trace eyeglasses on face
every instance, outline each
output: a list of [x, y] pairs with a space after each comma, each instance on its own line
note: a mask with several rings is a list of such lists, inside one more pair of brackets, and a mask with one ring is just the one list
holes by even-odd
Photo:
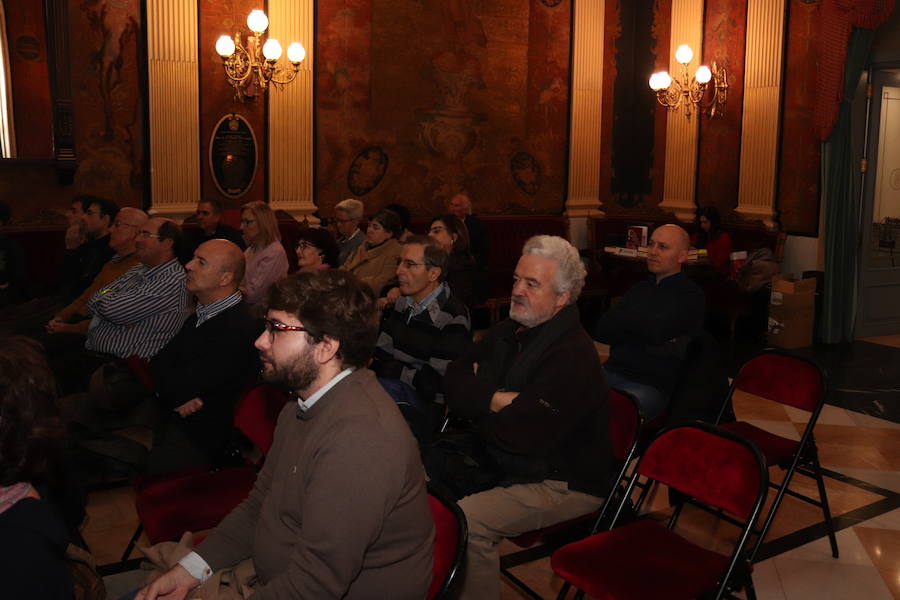
[[304, 240], [302, 240], [297, 243], [297, 249], [304, 250], [309, 248], [313, 248], [317, 251], [321, 252], [321, 250], [311, 242]]
[[418, 263], [411, 260], [405, 259], [398, 259], [396, 263], [398, 267], [401, 266], [407, 269], [413, 269], [420, 266], [425, 266], [425, 263]]
[[432, 226], [428, 231], [429, 234], [436, 234], [447, 231], [447, 228], [443, 226], [439, 226], [435, 225], [437, 226]]
[[272, 337], [275, 331], [298, 332], [305, 332], [309, 333], [308, 329], [302, 326], [289, 325], [266, 317], [264, 319], [265, 331]]
[[250, 225], [257, 222], [257, 220], [255, 219], [242, 219], [244, 218], [240, 219], [240, 224], [243, 225]]
[[139, 232], [139, 236], [145, 238], [155, 238], [160, 239], [161, 237], [159, 234], [153, 233], [147, 230], [142, 230]]
[[116, 220], [113, 224], [113, 227], [130, 227], [139, 228], [140, 226]]
[[352, 222], [355, 219], [345, 218], [336, 218], [338, 217], [334, 218], [334, 222], [337, 223], [343, 224]]

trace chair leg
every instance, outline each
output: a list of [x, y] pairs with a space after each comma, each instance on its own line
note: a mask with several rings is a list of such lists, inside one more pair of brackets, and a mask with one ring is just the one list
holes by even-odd
[[559, 592], [557, 596], [557, 600], [564, 600], [566, 597], [571, 586], [569, 582], [564, 580], [563, 585]]
[[835, 531], [829, 507], [823, 478], [819, 461], [816, 452], [812, 457], [811, 464], [815, 477], [820, 497], [821, 505], [828, 530], [828, 534], [832, 552], [833, 558], [838, 559], [839, 553]]
[[122, 556], [121, 561], [127, 561], [129, 558], [136, 544], [136, 543], [143, 531], [143, 526], [139, 523]]

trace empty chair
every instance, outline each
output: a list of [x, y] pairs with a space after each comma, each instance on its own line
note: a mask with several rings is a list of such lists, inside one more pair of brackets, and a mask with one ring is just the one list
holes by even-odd
[[[700, 422], [665, 429], [653, 440], [639, 461], [624, 498], [618, 505], [611, 529], [565, 546], [556, 551], [551, 558], [551, 566], [556, 573], [579, 590], [578, 597], [585, 592], [593, 598], [612, 600], [672, 600], [696, 598], [702, 594], [719, 599], [729, 590], [747, 585], [748, 598], [754, 598], [746, 556], [747, 541], [766, 496], [768, 477], [762, 456], [753, 445], [735, 434]], [[677, 504], [666, 525], [649, 518], [643, 518], [616, 528], [616, 524], [637, 482], [638, 476], [666, 485], [682, 493], [684, 498], [730, 514], [744, 522], [730, 555], [719, 554], [688, 541], [674, 530], [683, 507], [683, 501]], [[559, 599], [564, 598], [568, 590], [568, 584], [560, 592]]]
[[[766, 516], [751, 554], [752, 561], [761, 546], [785, 495], [790, 495], [821, 508], [828, 531], [833, 557], [838, 558], [838, 549], [813, 431], [825, 401], [827, 390], [826, 378], [823, 370], [811, 361], [777, 351], [769, 350], [755, 357], [743, 365], [733, 382], [726, 401], [721, 410], [717, 422], [721, 422], [725, 413], [730, 410], [734, 392], [740, 391], [809, 412], [810, 416], [798, 442], [769, 432], [743, 421], [721, 424], [725, 428], [749, 439], [761, 450], [768, 466], [776, 465], [786, 471], [781, 483], [769, 483], [777, 492], [771, 508]], [[819, 495], [819, 500], [790, 489], [790, 484], [795, 472], [815, 479]]]

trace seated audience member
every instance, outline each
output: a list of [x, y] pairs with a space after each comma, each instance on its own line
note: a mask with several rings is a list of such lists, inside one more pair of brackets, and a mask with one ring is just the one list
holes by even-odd
[[8, 203], [0, 201], [0, 309], [14, 304], [24, 299], [27, 265], [25, 252], [16, 241], [6, 236], [3, 230], [8, 226], [11, 220], [11, 210]]
[[114, 252], [109, 245], [109, 229], [117, 214], [119, 209], [115, 202], [107, 199], [91, 196], [80, 196], [75, 199], [82, 204], [83, 210], [81, 229], [85, 239], [81, 245], [65, 251], [63, 268], [60, 279], [61, 299], [66, 303], [70, 302], [86, 289], [104, 266], [112, 257]]
[[359, 226], [364, 214], [364, 206], [362, 202], [351, 197], [338, 203], [334, 210], [334, 226], [336, 238], [339, 248], [338, 266], [342, 266], [363, 242], [365, 237]]
[[246, 302], [252, 307], [262, 304], [266, 297], [273, 283], [287, 274], [289, 265], [286, 253], [280, 239], [280, 234], [275, 214], [265, 202], [256, 201], [242, 205], [241, 230], [247, 247], [244, 252], [246, 264], [245, 277], [240, 287]]
[[469, 236], [469, 245], [470, 251], [480, 269], [487, 269], [489, 258], [489, 239], [484, 225], [473, 212], [471, 201], [467, 193], [462, 192], [451, 197], [448, 203], [448, 212], [456, 216], [463, 221], [466, 226]]
[[469, 249], [469, 242], [468, 231], [464, 223], [456, 215], [448, 214], [433, 219], [429, 225], [428, 235], [439, 243], [449, 254], [446, 279], [452, 290], [470, 309], [484, 302], [488, 295], [488, 287], [487, 270], [476, 265]]
[[337, 267], [339, 251], [338, 246], [329, 230], [318, 228], [307, 228], [299, 232], [296, 250], [298, 261], [298, 272], [313, 272]]
[[[400, 296], [387, 311], [382, 324], [371, 369], [381, 378], [400, 382], [413, 389], [415, 406], [401, 405], [401, 409], [420, 441], [430, 434], [444, 410], [443, 378], [448, 364], [459, 356], [469, 341], [470, 324], [467, 308], [452, 292], [444, 281], [447, 253], [432, 239], [422, 236], [412, 236], [403, 244], [396, 271]], [[387, 383], [386, 389], [393, 392], [392, 383]], [[397, 393], [392, 394], [396, 400], [402, 400]]]
[[62, 427], [55, 415], [55, 392], [51, 375], [37, 343], [25, 337], [11, 337], [0, 340], [0, 540], [0, 579], [3, 583], [3, 598], [75, 598], [71, 567], [64, 555], [71, 540], [70, 531], [47, 490], [48, 479], [52, 477], [50, 468], [62, 447]]
[[[528, 240], [515, 270], [509, 319], [492, 328], [485, 339], [472, 346], [449, 366], [443, 383], [450, 414], [473, 420], [479, 439], [500, 469], [474, 486], [465, 481], [451, 490], [464, 497], [458, 502], [466, 515], [469, 531], [461, 598], [496, 599], [500, 593], [498, 544], [502, 539], [584, 515], [600, 506], [611, 458], [607, 429], [606, 387], [597, 351], [581, 324], [575, 303], [582, 289], [586, 273], [577, 250], [560, 237], [541, 235]], [[432, 483], [446, 484], [445, 475], [428, 466]]]
[[61, 384], [64, 395], [85, 390], [91, 374], [103, 364], [116, 358], [124, 358], [134, 355], [146, 359], [153, 357], [179, 330], [189, 313], [189, 296], [184, 286], [185, 272], [177, 258], [181, 242], [181, 233], [178, 225], [169, 219], [153, 218], [148, 220], [140, 231], [136, 246], [136, 254], [140, 263], [107, 286], [99, 290], [88, 300], [86, 308], [92, 319], [83, 351], [67, 353], [51, 358], [51, 365]]
[[603, 315], [593, 328], [592, 336], [596, 340], [610, 345], [610, 357], [603, 367], [609, 385], [634, 395], [640, 403], [646, 419], [652, 420], [665, 412], [682, 370], [686, 351], [692, 336], [702, 328], [705, 308], [705, 298], [702, 290], [682, 273], [682, 266], [688, 257], [689, 237], [686, 231], [677, 225], [663, 225], [653, 232], [648, 249], [647, 266], [652, 276], [628, 290], [621, 300]]
[[393, 211], [382, 210], [370, 220], [366, 233], [366, 242], [360, 245], [341, 267], [344, 270], [354, 273], [360, 280], [369, 285], [377, 296], [381, 295], [382, 290], [394, 281], [397, 262], [400, 252], [400, 245], [396, 238], [402, 231], [400, 219]]
[[76, 334], [83, 337], [87, 332], [90, 321], [86, 306], [93, 294], [111, 283], [140, 262], [136, 254], [136, 244], [140, 231], [149, 217], [144, 211], [127, 206], [119, 211], [110, 229], [109, 245], [114, 252], [113, 256], [104, 266], [88, 288], [77, 298], [57, 313], [46, 325], [46, 331], [51, 334]]
[[718, 211], [714, 206], [699, 207], [696, 213], [697, 232], [692, 238], [691, 242], [697, 249], [706, 249], [708, 256], [714, 267], [717, 274], [727, 280], [731, 274], [731, 265], [732, 241], [730, 235], [721, 229], [721, 219]]
[[189, 259], [193, 256], [193, 252], [203, 243], [212, 239], [225, 239], [237, 244], [242, 250], [246, 247], [240, 231], [220, 222], [223, 208], [221, 203], [215, 199], [205, 199], [198, 202], [196, 212], [197, 228], [185, 232], [185, 255]]
[[403, 242], [410, 236], [414, 234], [408, 229], [411, 222], [411, 215], [409, 209], [404, 205], [397, 203], [392, 203], [385, 206], [385, 209], [393, 212], [399, 216], [401, 221], [402, 231], [398, 237], [398, 241]]
[[211, 463], [220, 457], [232, 434], [233, 412], [237, 400], [256, 380], [259, 364], [253, 345], [262, 324], [251, 317], [238, 288], [243, 277], [244, 257], [239, 247], [228, 240], [214, 239], [201, 244], [185, 267], [187, 290], [197, 298], [197, 309], [185, 322], [178, 333], [151, 359], [150, 366], [155, 391], [164, 415], [147, 462], [147, 472], [156, 473]]
[[432, 574], [433, 523], [417, 444], [394, 403], [366, 367], [376, 340], [378, 319], [371, 290], [348, 272], [333, 270], [282, 279], [270, 291], [265, 331], [257, 340], [265, 381], [289, 388], [298, 402], [285, 406], [278, 420], [274, 442], [249, 497], [228, 516], [190, 554], [183, 548], [172, 556], [172, 568], [137, 594], [138, 600], [222, 597], [217, 595], [234, 571], [248, 574], [248, 588], [237, 595], [262, 600], [296, 598], [382, 598], [418, 600], [425, 597]]

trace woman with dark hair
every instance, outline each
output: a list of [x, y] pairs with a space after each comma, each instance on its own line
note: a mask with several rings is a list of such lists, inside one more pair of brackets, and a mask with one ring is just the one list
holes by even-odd
[[337, 267], [339, 252], [337, 243], [332, 235], [328, 230], [319, 228], [307, 228], [299, 232], [296, 250], [298, 261], [298, 268], [297, 273], [306, 272], [314, 272]]
[[469, 234], [465, 224], [458, 216], [451, 214], [446, 214], [433, 218], [429, 225], [428, 235], [443, 247], [449, 253], [446, 280], [452, 291], [470, 310], [487, 299], [487, 280], [485, 276], [486, 271], [479, 268], [469, 250]]
[[409, 228], [412, 217], [408, 208], [402, 204], [396, 203], [392, 203], [385, 206], [385, 209], [394, 212], [400, 217], [402, 229], [401, 233], [398, 237], [399, 242], [405, 242], [407, 238], [413, 235]]
[[730, 257], [732, 250], [732, 241], [730, 235], [721, 229], [721, 219], [718, 211], [713, 205], [697, 208], [695, 220], [697, 227], [697, 231], [692, 238], [692, 245], [699, 249], [705, 249], [717, 273], [724, 278], [729, 278], [731, 269]]
[[48, 497], [63, 438], [61, 424], [55, 414], [55, 391], [54, 380], [37, 342], [25, 337], [12, 337], [0, 340], [0, 540], [0, 580], [3, 586], [3, 597], [65, 599], [74, 598], [73, 582], [66, 556], [70, 535], [55, 505]]
[[391, 210], [382, 210], [371, 219], [366, 230], [366, 241], [351, 254], [341, 268], [355, 274], [359, 279], [368, 284], [376, 296], [380, 296], [381, 291], [394, 281], [397, 264], [400, 252], [400, 244], [397, 239], [402, 233], [403, 229], [400, 217]]

